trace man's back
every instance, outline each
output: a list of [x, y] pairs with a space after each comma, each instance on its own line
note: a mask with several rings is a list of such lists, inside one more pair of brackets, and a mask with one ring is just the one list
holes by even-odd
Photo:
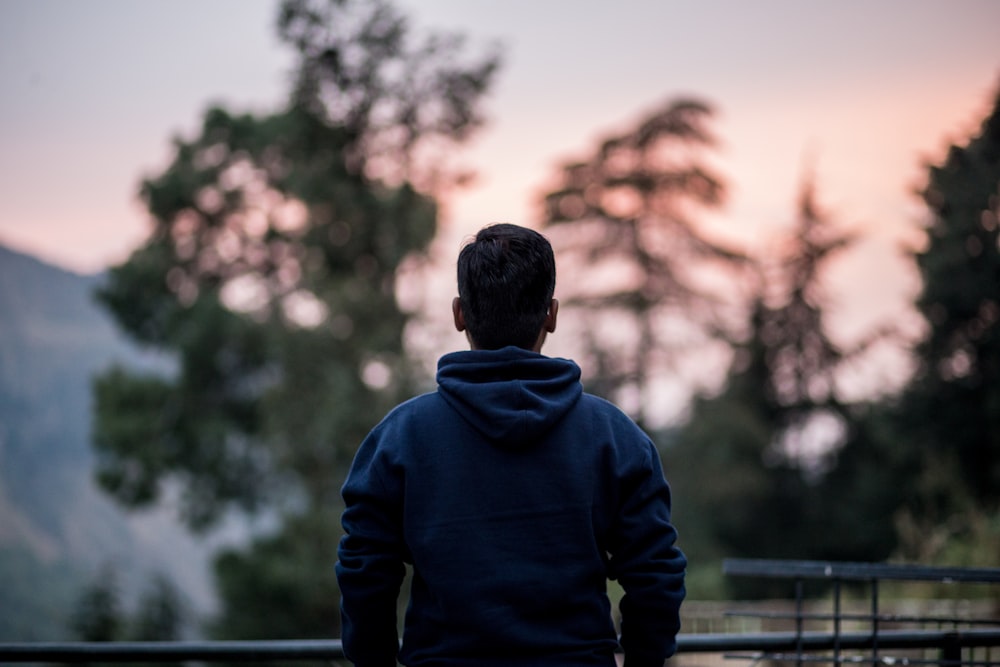
[[399, 561], [412, 562], [414, 573], [400, 659], [406, 665], [481, 664], [612, 665], [617, 642], [605, 587], [607, 578], [619, 578], [625, 590], [623, 640], [630, 663], [659, 664], [672, 650], [683, 590], [684, 557], [675, 547], [668, 491], [653, 444], [624, 414], [607, 402], [582, 393], [577, 365], [510, 346], [501, 350], [460, 352], [441, 358], [438, 392], [419, 397], [393, 410], [365, 441], [345, 488], [344, 540], [338, 569], [343, 595], [345, 648], [357, 664], [375, 663], [387, 642], [395, 642], [395, 592], [401, 576]]

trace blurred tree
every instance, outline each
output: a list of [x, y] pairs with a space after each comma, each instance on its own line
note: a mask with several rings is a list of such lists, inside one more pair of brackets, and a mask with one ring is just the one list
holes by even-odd
[[545, 196], [545, 225], [559, 235], [561, 273], [574, 275], [574, 280], [561, 289], [561, 300], [574, 305], [588, 324], [581, 331], [594, 374], [589, 388], [597, 393], [621, 400], [624, 393], [633, 394], [634, 416], [642, 420], [649, 408], [648, 396], [652, 374], [675, 359], [678, 352], [707, 331], [714, 334], [718, 324], [716, 296], [704, 281], [722, 266], [738, 265], [743, 258], [701, 233], [693, 220], [698, 211], [719, 207], [726, 191], [723, 182], [708, 165], [706, 151], [715, 144], [707, 125], [712, 109], [700, 100], [682, 99], [663, 105], [626, 132], [604, 139], [590, 158], [562, 166], [557, 187]]
[[133, 639], [139, 641], [168, 641], [180, 639], [183, 631], [185, 612], [179, 593], [169, 578], [164, 575], [155, 575], [139, 599], [130, 634]]
[[848, 428], [843, 446], [832, 453], [828, 470], [811, 490], [813, 498], [811, 518], [821, 529], [812, 533], [812, 553], [814, 558], [828, 560], [865, 561], [882, 561], [896, 554], [900, 540], [897, 524], [897, 513], [906, 489], [919, 474], [914, 459], [897, 440], [891, 402], [863, 402], [848, 406]]
[[[689, 559], [694, 581], [712, 581], [712, 577], [700, 575], [705, 569], [717, 575], [723, 558], [735, 556], [761, 556], [762, 547], [768, 551], [786, 544], [782, 539], [772, 545], [774, 535], [790, 519], [795, 522], [796, 505], [782, 508], [771, 506], [776, 493], [773, 483], [779, 475], [794, 482], [798, 477], [788, 476], [785, 461], [771, 457], [780, 408], [768, 392], [770, 377], [761, 331], [764, 306], [759, 302], [754, 313], [749, 339], [735, 346], [734, 357], [721, 392], [715, 395], [698, 395], [693, 399], [688, 419], [662, 451], [665, 469], [670, 479], [675, 500], [674, 519], [684, 532], [684, 547]], [[724, 591], [715, 591], [715, 595], [724, 596]]]
[[216, 566], [218, 592], [232, 609], [239, 609], [239, 613], [229, 612], [214, 620], [210, 634], [220, 637], [262, 637], [261, 619], [265, 619], [268, 638], [329, 637], [333, 631], [329, 621], [338, 617], [339, 597], [332, 565], [336, 558], [339, 518], [339, 510], [330, 510], [286, 518], [281, 533], [256, 538], [248, 551], [228, 549], [220, 554]]
[[[339, 487], [358, 443], [386, 409], [413, 391], [414, 376], [403, 348], [403, 330], [408, 318], [395, 301], [395, 283], [401, 266], [424, 253], [437, 228], [433, 194], [460, 177], [438, 153], [464, 139], [483, 120], [476, 108], [498, 65], [495, 54], [467, 67], [458, 64], [462, 40], [434, 36], [414, 49], [404, 18], [385, 2], [286, 0], [279, 9], [279, 33], [299, 54], [296, 83], [287, 110], [267, 116], [233, 115], [218, 107], [207, 112], [199, 135], [193, 141], [176, 140], [173, 161], [160, 176], [146, 180], [140, 192], [154, 224], [149, 238], [125, 263], [113, 268], [99, 296], [126, 333], [177, 361], [173, 376], [152, 376], [114, 368], [96, 379], [95, 441], [101, 485], [124, 505], [139, 506], [155, 502], [167, 487], [179, 490], [183, 515], [193, 529], [209, 530], [232, 508], [261, 513], [272, 530], [241, 551], [230, 551], [217, 561], [223, 612], [213, 627], [226, 637], [329, 636], [337, 632], [337, 596], [332, 570], [339, 531]], [[249, 595], [282, 608], [263, 610], [246, 600]], [[274, 623], [279, 614], [294, 622]]]
[[1000, 93], [981, 127], [965, 146], [952, 146], [942, 164], [929, 167], [928, 182], [921, 194], [932, 214], [924, 247], [913, 254], [923, 285], [915, 305], [929, 326], [925, 337], [916, 348], [917, 371], [898, 404], [895, 436], [922, 462], [920, 476], [906, 488], [904, 517], [909, 554], [929, 559], [934, 557], [932, 531], [946, 525], [952, 538], [974, 525], [978, 511], [994, 517], [1000, 506], [1000, 245]]
[[[70, 618], [70, 628], [77, 640], [90, 642], [139, 641], [172, 641], [180, 639], [184, 620], [183, 604], [175, 587], [168, 577], [159, 573], [152, 578], [138, 600], [132, 614], [122, 606], [118, 575], [113, 567], [105, 565], [79, 595]], [[117, 664], [113, 663], [83, 663], [92, 667], [108, 664]], [[133, 667], [152, 663], [127, 663]]]
[[104, 567], [79, 596], [70, 618], [71, 631], [79, 641], [106, 642], [120, 640], [125, 630], [125, 620], [122, 612], [117, 578], [112, 569]]
[[[716, 569], [722, 557], [791, 558], [829, 558], [828, 546], [843, 544], [829, 534], [828, 506], [838, 503], [851, 506], [856, 525], [843, 528], [864, 535], [864, 510], [830, 493], [824, 482], [835, 456], [854, 428], [852, 414], [840, 399], [835, 376], [844, 359], [860, 350], [844, 351], [827, 336], [823, 310], [830, 300], [822, 288], [827, 262], [850, 245], [853, 237], [837, 229], [816, 204], [813, 183], [807, 180], [800, 197], [796, 226], [778, 249], [758, 261], [753, 299], [745, 339], [734, 343], [734, 353], [724, 387], [718, 395], [697, 395], [687, 422], [664, 453], [678, 502], [677, 524], [697, 526], [687, 537], [687, 549], [693, 563], [700, 561]], [[775, 593], [767, 583], [733, 581], [738, 595], [759, 595]], [[851, 555], [862, 557], [869, 545], [866, 541]]]

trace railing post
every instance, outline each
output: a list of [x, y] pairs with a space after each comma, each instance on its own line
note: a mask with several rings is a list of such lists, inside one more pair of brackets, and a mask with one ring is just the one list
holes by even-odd
[[880, 663], [878, 656], [879, 620], [878, 589], [879, 580], [874, 577], [871, 581], [872, 606], [871, 613], [872, 643], [872, 663], [873, 667], [879, 667]]
[[803, 601], [804, 595], [802, 578], [795, 578], [796, 604], [796, 612], [795, 616], [796, 628], [796, 663], [797, 667], [802, 667], [803, 663]]
[[833, 655], [835, 667], [840, 667], [841, 663], [841, 648], [840, 644], [841, 634], [841, 582], [840, 578], [835, 578], [833, 583], [834, 587], [834, 640]]
[[957, 633], [952, 633], [947, 635], [942, 643], [940, 653], [940, 663], [941, 667], [954, 667], [960, 664], [962, 660], [961, 650], [961, 645], [958, 639]]

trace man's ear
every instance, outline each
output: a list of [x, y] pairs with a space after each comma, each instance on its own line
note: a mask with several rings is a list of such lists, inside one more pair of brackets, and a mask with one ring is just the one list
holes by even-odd
[[545, 319], [544, 326], [546, 332], [551, 333], [555, 332], [556, 328], [559, 303], [558, 300], [553, 298], [551, 301], [550, 306]]
[[460, 332], [466, 331], [466, 326], [463, 312], [461, 306], [460, 297], [454, 297], [452, 304], [452, 308], [455, 328]]

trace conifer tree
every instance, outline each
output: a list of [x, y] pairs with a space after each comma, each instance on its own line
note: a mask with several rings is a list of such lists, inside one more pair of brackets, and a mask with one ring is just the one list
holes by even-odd
[[[927, 186], [920, 193], [930, 212], [925, 246], [913, 253], [922, 286], [915, 305], [927, 324], [927, 334], [915, 348], [917, 368], [895, 411], [894, 440], [920, 472], [902, 489], [904, 511], [901, 529], [913, 538], [907, 541], [910, 557], [933, 558], [926, 545], [949, 542], [976, 522], [975, 515], [995, 516], [1000, 503], [1000, 93], [977, 133], [963, 145], [952, 145], [940, 164], [929, 166]], [[943, 525], [955, 533], [934, 541], [926, 538]]]
[[[830, 299], [824, 290], [825, 269], [830, 259], [850, 246], [854, 237], [838, 229], [817, 205], [813, 183], [807, 180], [801, 193], [795, 227], [777, 246], [782, 249], [756, 261], [755, 297], [750, 305], [745, 338], [735, 341], [731, 364], [721, 392], [696, 396], [688, 419], [664, 454], [678, 501], [678, 524], [696, 525], [689, 546], [693, 563], [702, 558], [714, 568], [723, 557], [791, 558], [820, 558], [827, 541], [821, 538], [830, 525], [823, 518], [826, 505], [817, 485], [852, 427], [850, 413], [841, 400], [835, 376], [847, 353], [830, 339], [824, 314]], [[767, 587], [732, 582], [742, 595], [776, 593]]]
[[122, 639], [126, 624], [120, 597], [119, 583], [113, 569], [103, 567], [100, 572], [80, 594], [71, 615], [70, 622], [72, 632], [78, 640], [91, 642], [110, 642]]
[[[708, 272], [741, 263], [740, 254], [705, 235], [698, 223], [698, 214], [720, 206], [725, 196], [725, 184], [710, 166], [709, 153], [716, 141], [710, 130], [711, 107], [698, 99], [679, 99], [665, 103], [640, 119], [638, 123], [599, 142], [588, 158], [561, 166], [555, 187], [545, 197], [545, 226], [555, 235], [562, 274], [574, 274], [574, 280], [561, 289], [561, 299], [573, 308], [586, 323], [581, 329], [587, 368], [595, 370], [588, 383], [592, 391], [630, 405], [630, 412], [641, 422], [653, 408], [649, 394], [654, 377], [707, 338], [715, 335], [720, 324], [718, 295], [703, 283]], [[623, 401], [624, 394], [633, 394], [634, 401]]]

